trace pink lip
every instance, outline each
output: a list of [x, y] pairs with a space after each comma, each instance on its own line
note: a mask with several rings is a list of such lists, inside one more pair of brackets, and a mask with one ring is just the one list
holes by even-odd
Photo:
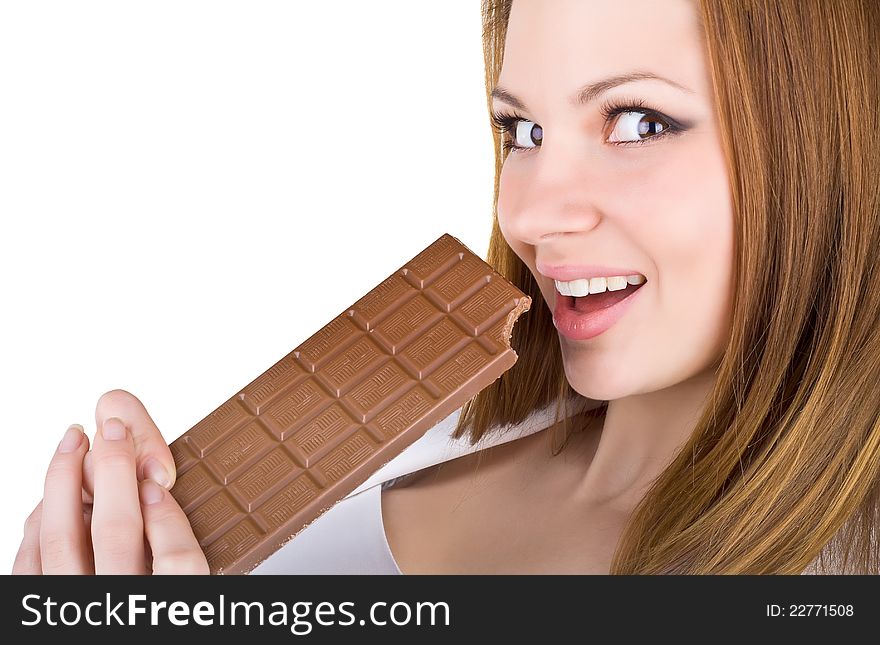
[[644, 290], [645, 283], [624, 299], [611, 306], [585, 314], [581, 314], [571, 307], [572, 297], [555, 294], [553, 321], [555, 326], [560, 334], [571, 340], [588, 340], [598, 336], [613, 326], [625, 313]]
[[537, 262], [537, 270], [543, 275], [549, 278], [562, 281], [569, 281], [581, 278], [594, 277], [626, 276], [637, 274], [644, 275], [639, 271], [631, 269], [627, 269], [595, 265], [565, 265], [555, 266], [547, 265]]

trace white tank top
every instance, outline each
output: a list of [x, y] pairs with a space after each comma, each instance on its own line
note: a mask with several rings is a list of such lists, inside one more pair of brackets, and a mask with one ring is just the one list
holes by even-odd
[[[382, 518], [381, 491], [399, 478], [424, 468], [474, 452], [521, 438], [545, 429], [554, 423], [556, 403], [552, 403], [545, 408], [534, 412], [523, 421], [502, 431], [492, 428], [477, 444], [470, 446], [467, 436], [457, 439], [451, 437], [460, 415], [460, 409], [441, 421], [303, 530], [279, 550], [254, 569], [252, 574], [401, 574], [388, 543]], [[582, 398], [582, 405], [575, 403], [571, 415], [595, 408], [602, 403]], [[802, 574], [817, 574], [818, 557]]]

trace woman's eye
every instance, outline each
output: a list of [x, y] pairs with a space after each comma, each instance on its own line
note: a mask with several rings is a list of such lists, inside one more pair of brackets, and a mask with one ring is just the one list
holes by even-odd
[[626, 111], [620, 113], [608, 141], [613, 143], [620, 142], [641, 143], [647, 140], [641, 135], [648, 135], [648, 139], [664, 134], [671, 128], [670, 124], [655, 115], [643, 112], [633, 111]]
[[[613, 122], [614, 127], [606, 142], [621, 146], [642, 145], [650, 140], [676, 134], [688, 128], [664, 117], [658, 112], [645, 106], [638, 101], [621, 104], [606, 104], [600, 109], [606, 125]], [[526, 152], [540, 147], [543, 140], [543, 127], [515, 113], [492, 113], [493, 126], [502, 137], [504, 149], [512, 153]]]
[[543, 138], [543, 131], [541, 127], [533, 122], [525, 120], [517, 120], [512, 130], [513, 149], [529, 149], [539, 146]]

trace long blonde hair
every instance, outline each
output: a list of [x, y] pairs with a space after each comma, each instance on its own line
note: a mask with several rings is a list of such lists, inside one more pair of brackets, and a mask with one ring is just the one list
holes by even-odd
[[[880, 573], [880, 234], [880, 132], [876, 120], [880, 90], [880, 3], [872, 0], [699, 0], [736, 221], [735, 285], [732, 328], [711, 394], [688, 442], [655, 481], [633, 513], [615, 551], [610, 573], [711, 573], [796, 574], [816, 560], [821, 572]], [[521, 422], [533, 411], [556, 402], [558, 417], [577, 396], [565, 378], [556, 330], [533, 275], [504, 241], [497, 219], [499, 177], [504, 159], [500, 136], [493, 135], [496, 162], [492, 232], [486, 260], [533, 299], [532, 310], [516, 323], [511, 341], [520, 358], [513, 368], [464, 406], [454, 435], [476, 441], [491, 427]], [[487, 102], [499, 75], [512, 0], [482, 0]]]

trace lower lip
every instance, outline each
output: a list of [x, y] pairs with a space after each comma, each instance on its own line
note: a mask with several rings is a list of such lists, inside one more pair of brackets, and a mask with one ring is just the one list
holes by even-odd
[[608, 307], [587, 313], [581, 313], [574, 309], [571, 304], [573, 301], [571, 297], [563, 296], [557, 292], [553, 317], [554, 323], [559, 333], [571, 340], [586, 340], [596, 337], [609, 329], [621, 318], [643, 289], [645, 282], [641, 286], [624, 299]]

